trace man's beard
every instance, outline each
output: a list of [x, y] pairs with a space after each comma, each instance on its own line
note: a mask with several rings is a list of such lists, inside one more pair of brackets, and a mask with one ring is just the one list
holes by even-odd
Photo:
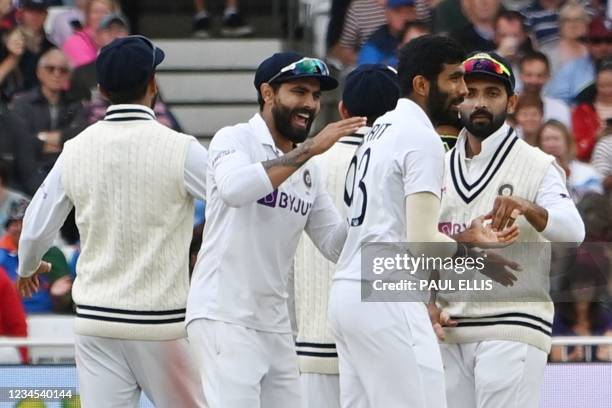
[[[500, 128], [505, 122], [507, 115], [506, 111], [496, 116], [485, 109], [478, 109], [470, 114], [469, 116], [462, 114], [461, 119], [463, 125], [469, 132], [480, 140], [484, 140]], [[489, 121], [482, 121], [478, 123], [473, 123], [474, 116], [485, 116]]]
[[462, 97], [450, 99], [449, 94], [440, 90], [436, 81], [432, 81], [428, 101], [428, 110], [430, 114], [430, 118], [434, 125], [437, 126], [444, 124], [452, 124], [457, 123], [458, 111], [451, 108], [451, 105], [458, 105], [463, 102], [464, 98]]
[[[304, 142], [308, 136], [315, 117], [315, 111], [305, 108], [292, 109], [277, 102], [275, 106], [272, 107], [272, 113], [275, 126], [279, 133], [284, 137], [296, 144]], [[310, 116], [305, 128], [297, 128], [292, 125], [292, 116], [300, 113], [304, 113]]]

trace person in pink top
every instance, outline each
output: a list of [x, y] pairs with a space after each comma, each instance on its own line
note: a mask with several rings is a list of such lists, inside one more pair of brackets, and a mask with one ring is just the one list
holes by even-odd
[[86, 8], [86, 23], [83, 29], [74, 33], [64, 44], [63, 50], [68, 57], [75, 68], [95, 61], [100, 47], [97, 40], [96, 35], [97, 30], [100, 23], [103, 18], [117, 9], [115, 2], [111, 0], [90, 0]]

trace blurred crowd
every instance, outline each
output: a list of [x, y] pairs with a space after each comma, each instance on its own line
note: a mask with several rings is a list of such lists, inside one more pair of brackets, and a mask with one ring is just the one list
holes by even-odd
[[[520, 136], [529, 143], [554, 156], [566, 174], [568, 186], [585, 222], [587, 234], [585, 242], [563, 266], [564, 271], [556, 289], [570, 296], [558, 304], [553, 333], [561, 336], [612, 335], [612, 150], [612, 7], [601, 0], [333, 0], [327, 39], [328, 59], [343, 71], [359, 64], [378, 63], [397, 65], [397, 49], [412, 39], [428, 33], [443, 33], [459, 40], [468, 51], [493, 50], [510, 60], [517, 79], [518, 104], [511, 120]], [[62, 151], [63, 143], [92, 123], [104, 117], [108, 104], [96, 90], [95, 60], [99, 49], [114, 39], [132, 33], [118, 3], [112, 0], [78, 0], [48, 22], [48, 8], [62, 2], [49, 0], [0, 0], [0, 225], [0, 335], [22, 336], [26, 334], [25, 313], [72, 313], [71, 287], [78, 255], [78, 234], [70, 218], [62, 230], [62, 250], [54, 247], [45, 257], [54, 267], [43, 279], [42, 289], [33, 299], [23, 300], [9, 290], [16, 278], [19, 235], [27, 200], [38, 188]], [[550, 359], [577, 361], [612, 360], [612, 347], [577, 347], [553, 348]], [[237, 1], [227, 0], [222, 22], [222, 35], [241, 36], [252, 34], [252, 29], [239, 14]], [[204, 0], [194, 0], [193, 33], [200, 37], [209, 37], [210, 19]], [[199, 202], [190, 257], [193, 263], [200, 245], [204, 219], [204, 204]], [[179, 131], [179, 124], [161, 100], [156, 106], [157, 120]], [[459, 133], [459, 121], [444, 125], [445, 141]]]

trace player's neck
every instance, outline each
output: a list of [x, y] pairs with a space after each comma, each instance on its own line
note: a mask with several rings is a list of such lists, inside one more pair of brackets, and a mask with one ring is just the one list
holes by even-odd
[[465, 149], [467, 158], [471, 158], [476, 155], [481, 154], [480, 153], [482, 149], [482, 142], [480, 139], [468, 132], [467, 137]]

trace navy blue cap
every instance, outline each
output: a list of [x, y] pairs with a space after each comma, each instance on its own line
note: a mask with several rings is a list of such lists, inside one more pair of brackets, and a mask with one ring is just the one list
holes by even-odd
[[116, 39], [102, 49], [96, 60], [96, 71], [99, 85], [103, 90], [114, 92], [132, 89], [139, 86], [148, 81], [158, 65], [164, 60], [165, 55], [163, 51], [155, 46], [149, 39], [143, 36], [129, 36]]
[[381, 64], [365, 64], [358, 67], [347, 76], [343, 93], [342, 100], [344, 105], [351, 115], [356, 116], [364, 116], [370, 118], [376, 118], [395, 108], [400, 95], [400, 87], [397, 72], [391, 67]]
[[50, 6], [49, 1], [47, 0], [22, 0], [18, 3], [20, 8], [32, 9], [47, 10]]
[[389, 8], [396, 8], [406, 6], [414, 6], [416, 2], [415, 0], [387, 0], [386, 7]]
[[[336, 89], [339, 82], [328, 74], [318, 73], [310, 73], [296, 74], [290, 70], [281, 74], [281, 70], [307, 57], [295, 52], [283, 52], [281, 53], [276, 53], [262, 62], [257, 69], [254, 80], [254, 85], [258, 92], [262, 83], [280, 83], [305, 78], [314, 78], [319, 79], [321, 86], [321, 90], [326, 91]], [[324, 62], [316, 59], [312, 59], [321, 63], [327, 68]]]
[[508, 60], [495, 52], [491, 51], [486, 52], [482, 51], [475, 51], [468, 55], [468, 57], [463, 63], [465, 70], [465, 77], [466, 79], [475, 75], [485, 75], [499, 80], [506, 86], [509, 95], [513, 95], [516, 82], [512, 67], [512, 66]]

